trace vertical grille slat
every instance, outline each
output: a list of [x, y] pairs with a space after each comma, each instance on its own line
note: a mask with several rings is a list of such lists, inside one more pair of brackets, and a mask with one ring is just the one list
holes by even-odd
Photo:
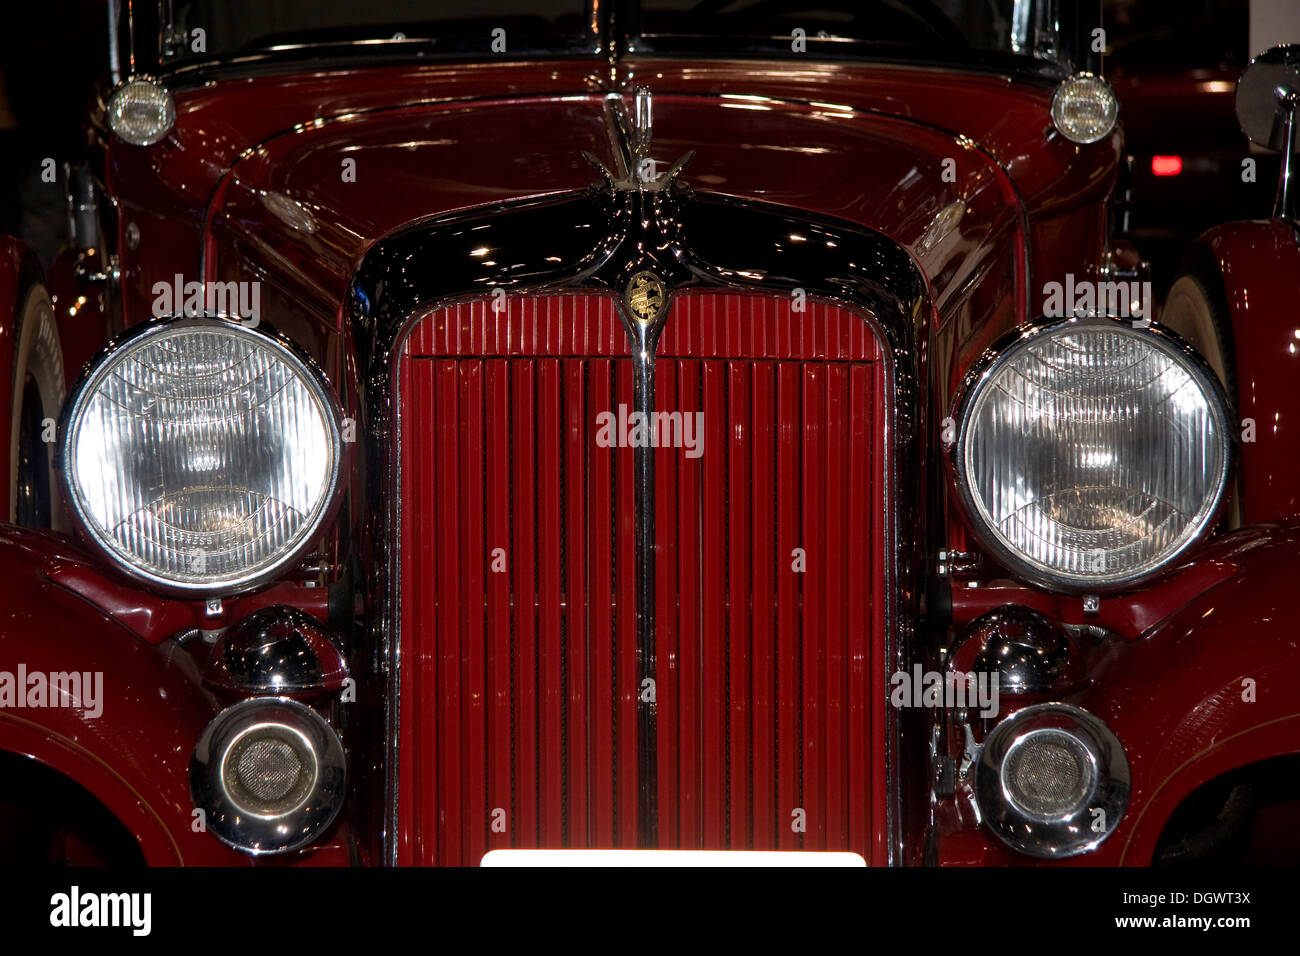
[[512, 620], [511, 605], [512, 572], [510, 553], [511, 540], [510, 409], [510, 362], [493, 358], [486, 363], [486, 388], [484, 504], [487, 529], [488, 571], [486, 576], [488, 684], [489, 842], [492, 849], [509, 847], [516, 822], [513, 818], [512, 660], [511, 653]]
[[516, 845], [535, 845], [539, 837], [538, 801], [539, 793], [537, 715], [538, 700], [536, 610], [537, 593], [536, 540], [537, 497], [535, 380], [536, 362], [529, 360], [512, 362], [512, 401], [511, 412], [513, 488], [512, 501], [513, 542], [507, 558], [514, 567], [512, 604], [513, 608], [514, 724]]
[[[656, 620], [658, 651], [656, 659], [656, 697], [676, 701], [680, 695], [679, 626], [678, 613], [680, 589], [692, 580], [679, 577], [679, 535], [675, 533], [679, 521], [678, 496], [680, 454], [673, 448], [660, 448], [655, 452], [657, 521], [664, 524], [660, 530], [661, 564], [655, 579], [656, 595]], [[679, 842], [679, 735], [673, 727], [659, 734], [657, 779], [660, 841], [672, 847]], [[674, 364], [657, 368], [656, 394], [658, 402], [665, 408], [679, 408], [679, 370]], [[659, 714], [659, 721], [671, 722], [673, 715]]]
[[[400, 362], [396, 395], [401, 407], [401, 647], [399, 863], [473, 864], [489, 849], [509, 847], [636, 847], [640, 810], [634, 449], [599, 444], [596, 415], [604, 413], [634, 408], [627, 340], [610, 299], [594, 294], [510, 299], [502, 315], [484, 301], [449, 307], [420, 320]], [[686, 418], [703, 411], [703, 457], [687, 458], [682, 447], [653, 448], [655, 527], [654, 594], [656, 826], [659, 847], [721, 849], [851, 849], [877, 861], [883, 854], [884, 615], [887, 569], [885, 366], [872, 328], [857, 314], [812, 302], [799, 314], [784, 299], [702, 291], [677, 297], [656, 357], [656, 410]], [[791, 827], [801, 809], [807, 832]]]
[[590, 474], [588, 443], [591, 430], [589, 424], [588, 383], [589, 363], [573, 362], [565, 365], [565, 484], [565, 583], [564, 598], [566, 606], [565, 727], [567, 751], [565, 798], [567, 803], [566, 845], [586, 846], [591, 839], [587, 823], [589, 802], [588, 781], [588, 647], [589, 597], [587, 491]]
[[[560, 393], [561, 367], [558, 360], [546, 359], [538, 361], [538, 463], [547, 463], [538, 470], [538, 643], [539, 647], [537, 684], [539, 723], [541, 829], [538, 836], [543, 845], [558, 846], [563, 843], [563, 751], [562, 714], [564, 694], [562, 658], [562, 635], [565, 613], [561, 603], [562, 541], [562, 502], [564, 471], [563, 416]], [[554, 320], [547, 325], [552, 336], [558, 335]]]
[[[638, 847], [637, 827], [639, 806], [637, 733], [638, 685], [635, 591], [636, 585], [634, 452], [632, 448], [616, 448], [614, 452], [616, 467], [615, 535], [617, 572], [614, 599], [618, 611], [614, 644], [616, 659], [615, 763], [616, 797], [616, 846], [624, 848]], [[617, 362], [614, 367], [616, 386], [615, 400], [611, 406], [615, 411], [621, 403], [631, 408], [633, 400], [632, 368], [629, 362]]]
[[[680, 458], [678, 462], [678, 498], [679, 520], [673, 528], [683, 538], [678, 545], [679, 606], [678, 611], [678, 695], [676, 708], [661, 700], [660, 725], [676, 735], [679, 783], [678, 804], [679, 845], [686, 847], [701, 846], [702, 820], [700, 716], [701, 710], [701, 674], [702, 566], [698, 539], [702, 509], [703, 456], [694, 459]], [[702, 384], [700, 361], [682, 360], [676, 363], [678, 374], [678, 403], [683, 411], [699, 410]], [[661, 371], [668, 367], [661, 361], [658, 366]]]
[[459, 493], [459, 435], [460, 407], [458, 381], [458, 363], [440, 360], [436, 365], [437, 404], [441, 413], [436, 422], [436, 441], [443, 466], [438, 470], [435, 494], [439, 525], [443, 532], [438, 541], [440, 556], [435, 584], [438, 606], [438, 628], [447, 638], [439, 642], [435, 665], [438, 679], [437, 694], [442, 703], [440, 729], [437, 743], [445, 804], [439, 842], [448, 858], [459, 858], [462, 854], [462, 816], [464, 775], [461, 771], [462, 751], [462, 706], [460, 690], [460, 644], [462, 632], [462, 611], [459, 582], [463, 567], [460, 553], [460, 518], [463, 507]]
[[[702, 699], [700, 733], [702, 765], [700, 787], [708, 797], [702, 803], [702, 849], [726, 849], [726, 655], [726, 519], [728, 502], [726, 496], [726, 444], [725, 367], [713, 360], [702, 365], [705, 453], [700, 460], [703, 466], [702, 521], [698, 545], [701, 552], [701, 601], [702, 605], [700, 677], [702, 684]], [[710, 311], [708, 327], [717, 330], [716, 318]]]
[[750, 453], [752, 425], [749, 408], [751, 363], [728, 362], [726, 368], [727, 380], [727, 440], [728, 594], [728, 736], [729, 848], [750, 849], [752, 825], [750, 802], [753, 782], [750, 775], [753, 753], [750, 722], [752, 713], [751, 670], [750, 583], [752, 579], [750, 538], [751, 509], [749, 500], [751, 467]]
[[487, 761], [484, 688], [486, 679], [486, 609], [483, 598], [488, 559], [484, 536], [483, 461], [484, 404], [482, 360], [458, 363], [460, 393], [459, 436], [459, 487], [461, 494], [461, 559], [459, 600], [463, 617], [463, 651], [461, 657], [460, 685], [464, 707], [464, 826], [465, 854], [470, 858], [481, 858], [486, 851], [486, 838], [489, 822], [486, 801]]
[[801, 654], [800, 673], [802, 809], [805, 813], [804, 849], [825, 849], [826, 817], [824, 799], [824, 751], [825, 747], [823, 645], [827, 635], [823, 582], [838, 571], [827, 559], [825, 544], [827, 502], [825, 498], [825, 378], [828, 370], [825, 365], [808, 363], [803, 366], [802, 386], [801, 507], [802, 544], [809, 564], [800, 578], [802, 616], [800, 634]]
[[795, 569], [796, 560], [806, 565], [808, 556], [799, 534], [800, 503], [799, 442], [799, 386], [800, 370], [796, 364], [783, 363], [777, 367], [777, 437], [775, 507], [777, 513], [776, 608], [776, 724], [777, 757], [776, 761], [778, 849], [801, 849], [801, 836], [793, 827], [793, 816], [800, 807], [802, 795], [798, 776], [800, 763], [799, 658], [800, 641], [799, 574]]

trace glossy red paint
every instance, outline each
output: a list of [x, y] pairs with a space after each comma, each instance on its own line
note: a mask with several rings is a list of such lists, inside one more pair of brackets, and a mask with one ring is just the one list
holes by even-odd
[[[667, 164], [689, 148], [698, 152], [685, 178], [697, 189], [776, 201], [865, 223], [908, 245], [931, 280], [940, 315], [951, 316], [971, 303], [946, 300], [977, 274], [988, 278], [978, 293], [1005, 286], [1007, 314], [985, 317], [988, 303], [974, 302], [978, 322], [994, 326], [960, 352], [977, 352], [989, 337], [1039, 309], [1042, 282], [1095, 268], [1102, 256], [1104, 219], [1099, 204], [1113, 185], [1119, 137], [1085, 148], [1066, 142], [1049, 125], [1050, 88], [1009, 85], [1003, 78], [966, 76], [956, 85], [949, 73], [869, 65], [713, 64], [631, 59], [624, 62], [629, 76], [656, 89], [656, 158]], [[177, 133], [147, 153], [179, 164], [187, 128], [225, 130], [229, 144], [215, 152], [230, 164], [208, 213], [210, 278], [239, 279], [262, 263], [270, 276], [277, 314], [308, 345], [337, 326], [337, 304], [362, 251], [379, 236], [418, 217], [529, 195], [585, 187], [593, 178], [578, 149], [609, 158], [600, 101], [603, 90], [626, 88], [586, 62], [565, 62], [473, 70], [479, 85], [471, 97], [462, 65], [248, 79], [217, 95], [210, 89], [179, 93]], [[276, 218], [261, 202], [261, 189], [301, 202], [318, 219], [319, 231], [307, 236]], [[337, 159], [343, 146], [358, 164], [356, 181], [343, 183]], [[259, 110], [237, 111], [244, 98], [259, 97]], [[472, 113], [475, 135], [465, 139], [463, 118]], [[294, 103], [323, 103], [308, 116]], [[1025, 274], [1028, 254], [1036, 276]]]
[[[1300, 707], [1294, 693], [1294, 662], [1300, 646], [1290, 611], [1300, 527], [1290, 524], [1244, 530], [1217, 541], [1205, 559], [1234, 569], [1229, 577], [1191, 601], [1137, 641], [1112, 643], [1088, 690], [1070, 700], [1106, 720], [1122, 741], [1132, 770], [1133, 790], [1129, 808], [1117, 830], [1095, 851], [1063, 862], [1067, 865], [1150, 865], [1159, 836], [1173, 811], [1195, 789], [1218, 775], [1278, 755], [1300, 753]], [[968, 818], [959, 832], [940, 835], [940, 862], [997, 864], [1034, 862], [1004, 848]], [[951, 803], [942, 814], [952, 832], [961, 814]], [[1254, 680], [1254, 695], [1247, 694], [1246, 679]]]
[[[451, 64], [239, 78], [177, 91], [178, 124], [165, 142], [146, 150], [105, 141], [107, 182], [118, 205], [125, 321], [151, 315], [153, 282], [204, 277], [263, 281], [263, 313], [319, 361], [354, 412], [360, 374], [346, 291], [361, 257], [380, 237], [428, 216], [586, 187], [595, 176], [578, 151], [611, 160], [602, 96], [641, 81], [656, 91], [654, 155], [662, 164], [697, 150], [683, 178], [697, 191], [773, 202], [870, 226], [903, 244], [925, 275], [932, 307], [924, 355], [935, 412], [994, 338], [1040, 312], [1043, 283], [1097, 270], [1106, 247], [1104, 201], [1115, 180], [1120, 134], [1084, 148], [1063, 140], [1049, 123], [1050, 87], [1000, 77], [873, 65], [671, 60], [639, 57], [503, 64]], [[417, 324], [401, 364], [402, 670], [398, 861], [475, 863], [486, 850], [509, 845], [634, 846], [638, 810], [632, 452], [594, 444], [593, 401], [632, 404], [626, 337], [607, 300], [593, 297], [458, 306]], [[657, 772], [661, 846], [851, 847], [877, 863], [885, 858], [883, 575], [886, 381], [881, 353], [861, 320], [820, 304], [796, 318], [769, 301], [716, 295], [681, 297], [659, 348], [659, 407], [704, 412], [706, 446], [726, 453], [687, 460], [677, 448], [656, 451]], [[1082, 703], [1114, 723], [1146, 777], [1123, 829], [1083, 862], [1144, 862], [1171, 807], [1202, 777], [1244, 754], [1269, 752], [1292, 716], [1252, 730], [1213, 682], [1234, 671], [1228, 621], [1254, 621], [1246, 657], [1277, 675], [1278, 624], [1247, 612], [1265, 578], [1264, 554], [1282, 562], [1293, 532], [1263, 532], [1197, 553], [1195, 565], [1139, 593], [1104, 599], [1099, 616], [1083, 616], [1079, 601], [1000, 581], [952, 594], [957, 624], [1003, 602], [1026, 604], [1068, 623], [1098, 623], [1128, 638]], [[200, 606], [146, 595], [51, 551], [15, 625], [22, 654], [49, 641], [33, 616], [39, 597], [59, 605], [57, 625], [79, 628], [67, 653], [112, 652], [167, 693], [169, 730], [145, 740], [159, 715], [138, 698], [124, 716], [126, 763], [81, 727], [7, 730], [15, 746], [43, 747], [141, 834], [151, 860], [246, 862], [205, 835], [191, 837], [175, 752], [187, 753], [214, 707], [167, 636], [203, 620]], [[1294, 513], [1285, 442], [1288, 329], [1252, 314], [1285, 315], [1296, 242], [1284, 226], [1252, 223], [1212, 233], [1243, 334], [1242, 415], [1280, 412], [1271, 440], [1243, 450], [1251, 520]], [[937, 808], [943, 862], [1023, 862], [984, 835], [956, 803]], [[286, 582], [226, 604], [224, 623], [266, 604], [290, 603], [326, 619], [327, 591]], [[1207, 706], [1248, 746], [1195, 753], [1159, 739], [1199, 720]], [[135, 805], [119, 779], [155, 762], [168, 766]], [[264, 199], [270, 193], [299, 204], [314, 226], [303, 231]], [[298, 862], [342, 862], [349, 840], [341, 827], [321, 852]], [[901, 783], [910, 806], [928, 804], [928, 767]], [[798, 547], [826, 575], [795, 575], [788, 559]], [[922, 760], [929, 740], [909, 729], [900, 746]], [[904, 860], [919, 861], [925, 834], [908, 832]], [[791, 807], [809, 814], [806, 834], [788, 826]], [[137, 251], [121, 241], [128, 222], [142, 230]], [[343, 155], [358, 161], [355, 183], [340, 176]], [[772, 310], [751, 327], [744, 316], [759, 303]], [[62, 754], [61, 734], [91, 749]], [[927, 528], [917, 528], [905, 548], [924, 548]], [[965, 544], [955, 517], [947, 541]]]
[[1233, 575], [1237, 567], [1223, 560], [1197, 555], [1183, 567], [1140, 591], [1100, 597], [1097, 612], [1084, 612], [1082, 597], [1047, 592], [1006, 579], [982, 582], [974, 588], [965, 580], [954, 583], [951, 599], [953, 624], [959, 626], [970, 622], [987, 612], [1008, 604], [1028, 607], [1042, 612], [1054, 620], [1070, 624], [1099, 626], [1128, 639], [1136, 639], [1181, 608]]
[[[509, 299], [500, 315], [484, 303], [451, 307], [421, 320], [409, 340], [398, 387], [402, 411], [403, 577], [400, 863], [475, 863], [486, 849], [508, 846], [637, 846], [636, 682], [631, 447], [601, 448], [594, 416], [632, 403], [626, 336], [607, 297]], [[657, 358], [657, 409], [703, 414], [703, 455], [660, 447], [656, 456], [657, 743], [660, 846], [712, 848], [848, 848], [883, 859], [883, 621], [885, 569], [874, 560], [850, 559], [849, 541], [870, 540], [884, 554], [882, 413], [884, 371], [878, 345], [862, 317], [814, 303], [797, 316], [787, 300], [690, 292], [675, 299]], [[807, 832], [791, 827], [795, 807], [806, 813]], [[499, 807], [505, 829], [490, 826]]]
[[[188, 757], [204, 726], [220, 707], [200, 687], [198, 670], [190, 655], [173, 643], [151, 645], [85, 600], [70, 599], [51, 579], [76, 556], [59, 537], [0, 525], [0, 669], [13, 674], [21, 664], [28, 673], [78, 672], [102, 675], [97, 714], [89, 716], [82, 707], [0, 708], [0, 751], [28, 756], [82, 785], [137, 836], [147, 863], [159, 865], [250, 865], [252, 859], [193, 829], [193, 809], [189, 794]], [[343, 826], [319, 849], [317, 862], [348, 863], [348, 837]]]
[[1293, 318], [1300, 264], [1300, 248], [1295, 227], [1280, 220], [1232, 223], [1210, 230], [1196, 244], [1207, 252], [1223, 281], [1229, 313], [1238, 376], [1237, 413], [1242, 422], [1254, 422], [1253, 439], [1239, 444], [1240, 494], [1244, 524], [1279, 520], [1300, 514], [1300, 487], [1294, 480], [1295, 443], [1300, 440], [1300, 400], [1292, 384], [1300, 373], [1300, 323]]

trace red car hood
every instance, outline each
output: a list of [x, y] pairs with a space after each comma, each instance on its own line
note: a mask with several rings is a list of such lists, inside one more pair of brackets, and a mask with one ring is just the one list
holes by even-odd
[[[908, 248], [923, 267], [938, 305], [992, 254], [1005, 253], [1021, 238], [1026, 215], [1073, 203], [1093, 184], [1061, 180], [1075, 149], [1050, 130], [1048, 89], [1010, 85], [1004, 78], [941, 75], [914, 70], [818, 70], [754, 74], [755, 66], [651, 64], [640, 66], [655, 94], [653, 156], [668, 164], [690, 149], [697, 153], [682, 178], [697, 190], [761, 200], [846, 219], [883, 232]], [[237, 125], [224, 130], [205, 115], [216, 102], [229, 119], [240, 97], [253, 97], [260, 87], [251, 84], [209, 100], [201, 90], [182, 102], [182, 124], [187, 112], [208, 123], [210, 152], [222, 142], [233, 152], [240, 140], [265, 136], [260, 145], [244, 152], [217, 186], [209, 214], [209, 276], [234, 277], [242, 271], [230, 261], [265, 261], [288, 294], [306, 296], [334, 315], [361, 256], [380, 237], [406, 224], [442, 213], [586, 187], [598, 177], [580, 154], [585, 150], [613, 165], [602, 91], [410, 102], [414, 95], [352, 88], [344, 98], [315, 108], [316, 119], [272, 131]], [[289, 120], [295, 104], [280, 89], [273, 103], [256, 114], [263, 125]], [[548, 77], [551, 87], [573, 84], [557, 72]]]

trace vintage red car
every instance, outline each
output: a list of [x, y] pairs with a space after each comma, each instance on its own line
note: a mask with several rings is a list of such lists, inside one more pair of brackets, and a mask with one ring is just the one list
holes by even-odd
[[[16, 239], [4, 242], [0, 365], [16, 369], [8, 413], [10, 525], [0, 527], [0, 836], [13, 860], [170, 864], [477, 864], [495, 850], [836, 851], [816, 861], [885, 864], [1162, 864], [1283, 852], [1300, 743], [1293, 595], [1300, 537], [1291, 450], [1300, 329], [1288, 318], [1299, 254], [1292, 215], [1219, 229], [1202, 241], [1220, 283], [1156, 323], [1148, 285], [1107, 231], [1123, 141], [1114, 94], [1099, 75], [1098, 3], [1045, 0], [802, 4], [519, 1], [471, 18], [442, 3], [110, 3], [113, 70], [89, 119], [95, 158], [69, 177], [75, 244], [43, 280]], [[1281, 84], [1293, 69], [1285, 51], [1267, 67]], [[1286, 96], [1257, 107], [1286, 125]]]

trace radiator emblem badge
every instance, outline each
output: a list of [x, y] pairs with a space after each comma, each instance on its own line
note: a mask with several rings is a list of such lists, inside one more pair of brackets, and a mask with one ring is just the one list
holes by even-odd
[[643, 271], [634, 274], [628, 284], [625, 296], [627, 306], [633, 317], [640, 323], [653, 323], [660, 315], [666, 304], [667, 295], [664, 283], [653, 272]]

